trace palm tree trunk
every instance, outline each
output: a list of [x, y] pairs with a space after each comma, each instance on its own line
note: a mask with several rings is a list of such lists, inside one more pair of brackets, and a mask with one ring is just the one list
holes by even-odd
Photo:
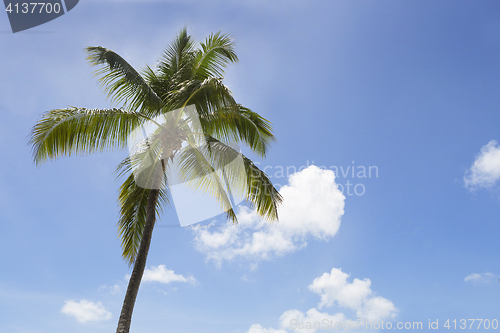
[[132, 273], [129, 282], [125, 297], [117, 327], [116, 333], [129, 333], [130, 325], [134, 306], [139, 289], [146, 263], [156, 217], [155, 211], [159, 193], [159, 189], [151, 189], [149, 193], [146, 214], [146, 220], [139, 248]]

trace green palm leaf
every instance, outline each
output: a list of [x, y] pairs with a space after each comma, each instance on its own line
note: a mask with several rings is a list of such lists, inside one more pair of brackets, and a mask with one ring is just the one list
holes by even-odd
[[202, 80], [211, 77], [223, 77], [224, 69], [230, 63], [236, 63], [238, 60], [234, 47], [234, 42], [230, 36], [230, 35], [219, 32], [207, 37], [204, 43], [201, 43], [201, 49], [196, 54], [194, 61], [194, 70], [193, 77]]
[[71, 107], [73, 108], [52, 110], [44, 114], [39, 122], [32, 129], [29, 142], [32, 146], [35, 163], [39, 164], [49, 159], [55, 159], [61, 156], [81, 153], [85, 154], [107, 150], [122, 149], [126, 146], [128, 133], [147, 119], [139, 114], [121, 109], [90, 109]]
[[[255, 165], [249, 158], [233, 149], [233, 148], [212, 137], [207, 136], [207, 142], [211, 150], [211, 155], [215, 157], [212, 161], [216, 168], [223, 169], [227, 172], [231, 188], [237, 189], [241, 189], [241, 184], [245, 184], [245, 196], [249, 203], [254, 206], [258, 213], [269, 220], [278, 220], [278, 207], [283, 199], [266, 174]], [[243, 173], [239, 170], [234, 171], [230, 168], [224, 168], [228, 160], [234, 159], [237, 155], [242, 158], [245, 172]], [[246, 178], [243, 182], [241, 178], [242, 173]], [[217, 158], [224, 155], [223, 159]]]
[[237, 105], [219, 109], [215, 112], [204, 115], [200, 118], [203, 127], [206, 133], [211, 136], [224, 141], [232, 141], [246, 143], [251, 150], [264, 158], [271, 142], [276, 141], [272, 133], [272, 127], [269, 121], [265, 119], [258, 114], [239, 104]]
[[[120, 217], [117, 224], [118, 230], [118, 234], [121, 240], [122, 250], [122, 255], [126, 262], [131, 266], [134, 264], [138, 251], [144, 228], [146, 221], [146, 210], [148, 198], [150, 190], [137, 186], [132, 173], [120, 187], [118, 200], [120, 211]], [[159, 199], [159, 203], [156, 210], [156, 214], [161, 214], [164, 207], [168, 206], [170, 202], [169, 191], [165, 188], [160, 191]]]
[[195, 52], [195, 46], [191, 38], [187, 33], [187, 29], [183, 28], [176, 39], [165, 50], [159, 62], [158, 71], [161, 77], [165, 79], [169, 79], [177, 83], [181, 82], [191, 77], [192, 69], [192, 62]]
[[[150, 109], [157, 109], [162, 107], [162, 100], [139, 73], [126, 61], [120, 56], [111, 50], [101, 47], [87, 47], [88, 59], [91, 65], [108, 65], [96, 71], [96, 75], [100, 76], [99, 80], [104, 87], [110, 98], [115, 102], [124, 102], [128, 110], [137, 110], [142, 107]], [[148, 71], [148, 75], [152, 74]]]

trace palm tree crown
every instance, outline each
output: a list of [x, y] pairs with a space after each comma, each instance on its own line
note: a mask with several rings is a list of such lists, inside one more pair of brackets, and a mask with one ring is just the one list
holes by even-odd
[[[175, 40], [167, 47], [155, 69], [148, 67], [139, 72], [115, 52], [102, 47], [88, 47], [86, 51], [91, 65], [104, 65], [95, 72], [112, 102], [123, 104], [121, 108], [93, 109], [77, 107], [52, 110], [44, 114], [31, 131], [30, 140], [36, 165], [57, 157], [127, 148], [133, 132], [152, 124], [156, 126], [147, 137], [135, 142], [134, 153], [122, 161], [117, 169], [119, 176], [127, 176], [119, 191], [120, 218], [117, 225], [121, 239], [124, 259], [134, 267], [116, 332], [128, 332], [133, 308], [146, 260], [156, 216], [171, 202], [170, 186], [172, 181], [172, 168], [177, 168], [180, 173], [179, 179], [197, 190], [205, 191], [215, 198], [231, 220], [237, 221], [230, 190], [239, 191], [260, 215], [270, 220], [278, 219], [277, 210], [281, 197], [267, 176], [249, 159], [231, 146], [231, 142], [244, 144], [259, 156], [265, 157], [270, 144], [274, 139], [270, 122], [235, 101], [230, 90], [222, 83], [225, 66], [238, 60], [234, 48], [234, 43], [229, 35], [217, 33], [211, 35], [198, 45], [193, 42], [184, 28]], [[197, 126], [191, 126], [195, 117]], [[242, 163], [229, 163], [237, 159]], [[194, 114], [186, 110], [196, 110]]]

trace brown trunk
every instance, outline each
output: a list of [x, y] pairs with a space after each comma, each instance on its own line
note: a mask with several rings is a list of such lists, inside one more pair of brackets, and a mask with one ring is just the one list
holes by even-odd
[[143, 232], [139, 248], [132, 273], [129, 282], [117, 327], [116, 333], [129, 333], [132, 315], [134, 306], [139, 289], [146, 263], [156, 217], [155, 210], [159, 194], [159, 189], [151, 189], [148, 198], [146, 217], [146, 221]]

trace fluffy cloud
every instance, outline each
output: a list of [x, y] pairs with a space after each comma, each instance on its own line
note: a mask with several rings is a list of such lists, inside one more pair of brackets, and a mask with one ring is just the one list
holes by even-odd
[[105, 310], [101, 302], [94, 303], [90, 301], [86, 300], [82, 300], [78, 302], [70, 300], [65, 302], [65, 305], [61, 308], [61, 312], [66, 315], [75, 317], [78, 322], [83, 323], [93, 321], [103, 321], [111, 319], [111, 313]]
[[464, 180], [466, 187], [472, 190], [481, 187], [492, 187], [500, 178], [500, 149], [496, 140], [492, 140], [486, 145], [482, 147], [479, 154], [476, 158], [473, 164], [464, 177]]
[[193, 276], [185, 277], [182, 275], [175, 274], [173, 270], [166, 269], [165, 265], [160, 265], [158, 266], [151, 266], [151, 268], [146, 268], [143, 275], [142, 281], [147, 282], [158, 282], [166, 284], [173, 282], [188, 282], [193, 284], [197, 281]]
[[207, 258], [220, 265], [223, 260], [232, 260], [238, 257], [247, 259], [254, 262], [266, 260], [292, 252], [305, 247], [308, 239], [328, 240], [336, 234], [340, 226], [341, 218], [344, 213], [344, 203], [345, 197], [337, 187], [334, 171], [328, 170], [323, 170], [315, 166], [311, 166], [306, 169], [289, 176], [289, 185], [281, 187], [280, 193], [283, 197], [283, 203], [279, 209], [279, 222], [271, 224], [258, 216], [256, 211], [242, 206], [238, 213], [238, 225], [228, 223], [218, 230], [212, 231], [205, 227], [194, 228], [196, 249], [206, 254]]
[[494, 279], [495, 275], [491, 273], [487, 272], [487, 273], [480, 274], [478, 273], [474, 273], [467, 275], [464, 279], [465, 282], [469, 282], [475, 284], [490, 283]]
[[[320, 296], [320, 301], [318, 308], [334, 306], [335, 305], [353, 311], [356, 315], [356, 319], [351, 319], [355, 324], [359, 318], [364, 323], [369, 322], [373, 323], [396, 318], [397, 310], [393, 303], [387, 299], [380, 296], [375, 295], [371, 288], [371, 281], [368, 279], [361, 280], [356, 278], [351, 282], [348, 281], [350, 276], [339, 269], [333, 268], [330, 273], [325, 273], [321, 276], [315, 279], [309, 287], [309, 289]], [[285, 311], [280, 318], [279, 322], [282, 329], [280, 333], [287, 329], [296, 333], [312, 333], [319, 329], [338, 329], [335, 324], [351, 323], [349, 318], [342, 312], [331, 314], [324, 312], [320, 312], [317, 308], [313, 308], [305, 312], [295, 309]], [[266, 329], [259, 325], [254, 324], [247, 333], [275, 333], [279, 331], [272, 328]], [[363, 327], [360, 321], [360, 329]]]
[[341, 269], [333, 268], [330, 273], [325, 273], [321, 276], [315, 279], [308, 289], [321, 296], [321, 302], [317, 305], [320, 309], [324, 306], [331, 306], [335, 304], [356, 311], [357, 317], [366, 319], [371, 321], [375, 321], [384, 318], [394, 317], [396, 312], [394, 305], [388, 300], [379, 296], [373, 296], [373, 292], [371, 289], [371, 281], [368, 279], [361, 280], [356, 278], [351, 282], [347, 282], [350, 275], [341, 271]]

